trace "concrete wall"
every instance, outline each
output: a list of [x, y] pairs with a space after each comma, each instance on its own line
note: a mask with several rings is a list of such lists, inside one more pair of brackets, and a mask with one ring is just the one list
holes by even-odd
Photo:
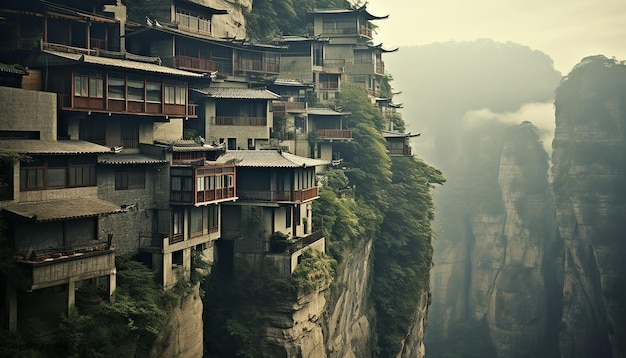
[[48, 140], [52, 140], [56, 139], [57, 133], [57, 99], [56, 94], [52, 93], [28, 90], [6, 87], [0, 87], [0, 122], [0, 131], [36, 131], [40, 133], [40, 139]]
[[167, 122], [155, 122], [153, 126], [153, 136], [154, 140], [170, 141], [174, 141], [182, 139], [183, 135], [183, 118], [172, 118]]

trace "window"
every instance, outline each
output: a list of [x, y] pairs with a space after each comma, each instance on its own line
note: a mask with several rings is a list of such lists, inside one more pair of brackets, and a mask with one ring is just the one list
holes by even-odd
[[148, 102], [157, 103], [161, 103], [161, 84], [159, 83], [155, 83], [149, 82], [147, 83], [146, 84], [146, 101]]
[[219, 226], [219, 207], [216, 205], [212, 205], [207, 207], [208, 211], [207, 216], [208, 214], [208, 226], [209, 232], [215, 232], [218, 230]]
[[286, 228], [291, 228], [292, 224], [292, 211], [291, 207], [286, 207], [286, 215], [285, 220]]
[[141, 167], [126, 167], [125, 166], [116, 168], [115, 177], [115, 190], [141, 189], [145, 188], [145, 168]]
[[200, 236], [203, 232], [203, 215], [205, 208], [199, 207], [197, 208], [191, 208], [190, 215], [190, 230], [191, 236]]
[[143, 78], [129, 78], [127, 83], [128, 89], [128, 99], [135, 101], [143, 101], [145, 93], [144, 90], [144, 83]]
[[93, 157], [75, 158], [69, 158], [61, 156], [51, 156], [53, 157], [41, 158], [28, 162], [21, 162], [20, 173], [20, 191], [55, 189], [74, 187], [92, 186], [96, 186], [96, 173], [95, 160]]
[[364, 64], [373, 64], [374, 62], [372, 54], [372, 52], [366, 51], [356, 51], [355, 49], [354, 54], [354, 63], [357, 64], [359, 63]]
[[98, 74], [93, 74], [89, 75], [85, 74], [77, 74], [74, 78], [74, 95], [80, 97], [103, 98], [103, 81], [102, 77]]
[[165, 85], [165, 104], [175, 104], [182, 105], [186, 104], [186, 87], [171, 85]]
[[125, 77], [118, 75], [111, 75], [108, 79], [108, 99], [126, 99], [125, 90]]
[[183, 212], [184, 211], [181, 210], [177, 211], [173, 211], [172, 215], [173, 233], [174, 236], [182, 236], [183, 234]]

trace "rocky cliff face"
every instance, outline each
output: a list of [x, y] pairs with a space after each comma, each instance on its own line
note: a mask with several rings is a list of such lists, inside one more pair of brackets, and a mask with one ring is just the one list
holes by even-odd
[[[338, 269], [337, 276], [332, 287], [320, 287], [317, 291], [300, 297], [294, 302], [284, 302], [273, 306], [268, 316], [268, 323], [264, 331], [264, 346], [261, 351], [288, 357], [314, 357], [343, 358], [370, 357], [374, 356], [375, 338], [373, 332], [375, 315], [370, 296], [372, 240], [365, 240], [344, 253], [344, 259]], [[424, 336], [429, 300], [428, 293], [424, 292], [413, 316], [413, 323], [403, 342], [401, 351], [397, 357], [418, 358], [424, 356]]]
[[202, 316], [203, 304], [199, 292], [199, 285], [195, 285], [188, 294], [181, 297], [178, 303], [170, 313], [168, 322], [157, 338], [150, 353], [150, 357], [180, 357], [199, 358], [203, 357], [203, 320]]
[[626, 198], [624, 194], [625, 171], [624, 150], [626, 146], [626, 67], [602, 56], [597, 56], [584, 59], [574, 69], [558, 89], [556, 100], [556, 129], [553, 143], [554, 183], [557, 226], [564, 243], [562, 323], [559, 340], [562, 357], [620, 357], [626, 355], [623, 340], [626, 334], [624, 284], [626, 280], [624, 235], [626, 231]]
[[[520, 127], [512, 129], [505, 135], [500, 147], [500, 154], [492, 157], [495, 164], [498, 186], [489, 204], [479, 202], [487, 199], [486, 194], [478, 198], [471, 211], [466, 212], [466, 224], [462, 236], [453, 242], [445, 242], [436, 248], [435, 264], [431, 278], [433, 289], [433, 307], [431, 318], [439, 334], [446, 336], [451, 325], [466, 320], [485, 321], [487, 333], [498, 357], [528, 357], [544, 352], [548, 344], [546, 331], [548, 326], [551, 286], [555, 279], [551, 256], [555, 247], [553, 207], [547, 176], [548, 164], [546, 155], [531, 124], [523, 123]], [[490, 154], [482, 153], [488, 161]]]

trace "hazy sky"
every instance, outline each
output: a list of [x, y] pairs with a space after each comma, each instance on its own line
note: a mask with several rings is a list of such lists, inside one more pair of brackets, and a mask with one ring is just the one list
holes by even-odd
[[373, 21], [380, 28], [373, 41], [377, 44], [382, 42], [384, 48], [389, 49], [400, 46], [422, 45], [435, 42], [462, 41], [470, 41], [481, 38], [490, 38], [499, 42], [511, 41], [544, 52], [552, 58], [555, 64], [555, 68], [565, 75], [585, 56], [600, 54], [622, 61], [626, 59], [626, 0], [480, 0], [474, 1], [454, 0], [425, 1], [421, 0], [368, 0], [367, 10], [374, 15], [389, 15], [389, 19]]

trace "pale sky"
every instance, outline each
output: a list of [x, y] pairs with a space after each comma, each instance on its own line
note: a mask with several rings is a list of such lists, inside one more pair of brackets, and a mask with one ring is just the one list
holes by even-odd
[[600, 54], [622, 61], [626, 59], [626, 0], [433, 0], [429, 1], [417, 0], [369, 0], [367, 6], [368, 12], [378, 16], [389, 15], [389, 19], [372, 21], [380, 27], [374, 38], [375, 44], [383, 43], [383, 48], [390, 49], [397, 47], [452, 41], [471, 41], [482, 38], [489, 38], [499, 42], [514, 42], [544, 52], [553, 59], [556, 69], [565, 75], [585, 56]]

